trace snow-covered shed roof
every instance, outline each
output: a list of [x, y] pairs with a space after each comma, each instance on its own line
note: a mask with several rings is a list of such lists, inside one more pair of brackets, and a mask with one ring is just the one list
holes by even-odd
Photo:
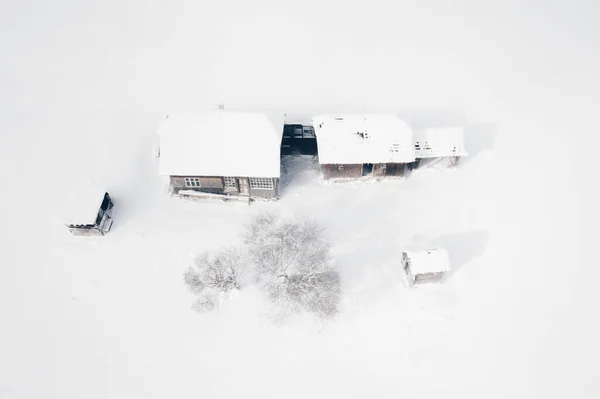
[[311, 119], [316, 133], [319, 158], [320, 164], [398, 163], [411, 162], [415, 160], [415, 154], [412, 129], [401, 119], [394, 115], [377, 115], [373, 114], [363, 115], [334, 115], [316, 116]]
[[445, 272], [450, 270], [450, 263], [448, 254], [446, 250], [437, 248], [439, 249], [431, 249], [420, 251], [404, 251], [403, 253], [407, 258], [413, 275], [430, 273]]
[[198, 114], [175, 114], [167, 116], [159, 128], [160, 151], [159, 156], [159, 171], [160, 175], [183, 176], [229, 176], [252, 177], [280, 177], [280, 147], [283, 130], [283, 116], [269, 116], [259, 113], [220, 111], [214, 111]]
[[102, 203], [104, 199], [105, 191], [97, 188], [93, 189], [89, 187], [83, 186], [83, 187], [72, 192], [67, 204], [68, 210], [66, 217], [65, 224], [79, 225], [94, 224], [98, 215]]
[[432, 158], [454, 156], [466, 156], [467, 154], [464, 143], [464, 129], [461, 127], [439, 127], [437, 128], [430, 128], [416, 129], [414, 132], [415, 149], [417, 158]]

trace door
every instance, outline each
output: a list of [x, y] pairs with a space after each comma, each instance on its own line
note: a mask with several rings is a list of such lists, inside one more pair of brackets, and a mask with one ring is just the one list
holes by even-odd
[[249, 195], [249, 187], [248, 178], [239, 178], [238, 180], [238, 184], [240, 192], [240, 195]]

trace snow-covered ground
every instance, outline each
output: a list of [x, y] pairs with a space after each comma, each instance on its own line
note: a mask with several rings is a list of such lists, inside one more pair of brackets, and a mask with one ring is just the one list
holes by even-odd
[[[596, 2], [460, 2], [424, 1], [413, 6], [375, 0], [358, 7], [344, 2], [226, 2], [209, 5], [188, 1], [112, 1], [92, 4], [63, 0], [1, 3], [0, 20], [0, 137], [0, 177], [3, 185], [0, 284], [0, 398], [399, 397], [593, 398], [599, 396], [597, 359], [600, 354], [596, 262], [584, 262], [584, 248], [595, 248], [591, 206], [595, 198], [592, 153], [598, 144], [599, 62]], [[229, 108], [242, 107], [328, 112], [378, 111], [412, 108], [458, 108], [465, 111], [471, 125], [465, 141], [471, 157], [455, 171], [418, 171], [405, 180], [335, 184], [320, 181], [304, 157], [293, 161], [278, 203], [181, 202], [164, 196], [152, 150], [159, 121], [166, 111], [214, 108], [221, 101]], [[340, 316], [327, 324], [302, 315], [279, 327], [270, 322], [260, 293], [248, 289], [234, 296], [214, 314], [195, 314], [181, 275], [198, 252], [237, 242], [240, 231], [253, 215], [265, 210], [313, 216], [325, 224], [342, 278], [343, 296]], [[113, 195], [115, 224], [109, 236], [96, 238], [70, 236], [63, 224], [79, 185], [102, 185]], [[423, 242], [448, 248], [454, 270], [443, 284], [408, 289], [399, 268], [402, 248]]]

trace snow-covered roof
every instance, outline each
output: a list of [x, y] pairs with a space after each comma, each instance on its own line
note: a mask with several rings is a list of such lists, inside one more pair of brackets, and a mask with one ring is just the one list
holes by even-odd
[[452, 156], [467, 156], [464, 143], [464, 129], [461, 127], [449, 127], [445, 128], [441, 127], [439, 128], [431, 128], [417, 129], [413, 132], [417, 158], [432, 158]]
[[160, 144], [159, 169], [160, 175], [185, 176], [229, 176], [252, 177], [280, 177], [280, 147], [283, 129], [283, 116], [268, 117], [264, 114], [223, 111], [215, 111], [198, 114], [176, 114], [167, 116], [159, 128]]
[[284, 123], [287, 124], [298, 124], [306, 126], [312, 126], [311, 116], [310, 114], [302, 113], [286, 113], [284, 117]]
[[70, 197], [68, 200], [68, 211], [66, 224], [81, 225], [90, 224], [94, 224], [95, 222], [104, 197], [105, 191], [100, 189], [91, 189], [85, 186], [72, 192]]
[[312, 118], [313, 125], [316, 133], [319, 158], [321, 164], [398, 163], [411, 162], [415, 160], [415, 154], [412, 129], [401, 119], [394, 115], [333, 115], [317, 116]]
[[448, 254], [446, 250], [437, 248], [439, 249], [431, 249], [420, 251], [404, 251], [404, 253], [408, 258], [411, 271], [413, 275], [430, 273], [445, 272], [450, 270], [450, 263]]

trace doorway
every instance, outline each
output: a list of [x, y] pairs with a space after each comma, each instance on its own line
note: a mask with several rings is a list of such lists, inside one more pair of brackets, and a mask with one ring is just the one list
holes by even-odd
[[371, 163], [366, 163], [364, 164], [363, 165], [362, 172], [362, 176], [369, 176], [372, 174], [373, 170], [373, 164]]
[[239, 178], [238, 180], [238, 184], [240, 192], [240, 195], [249, 195], [249, 187], [248, 178]]

